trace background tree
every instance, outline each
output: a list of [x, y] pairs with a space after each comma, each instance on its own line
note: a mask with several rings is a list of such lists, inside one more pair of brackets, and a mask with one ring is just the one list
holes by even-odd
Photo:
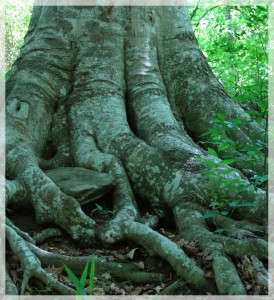
[[5, 22], [6, 26], [5, 41], [5, 53], [6, 71], [10, 70], [12, 64], [18, 55], [20, 47], [23, 45], [23, 38], [27, 30], [28, 25], [31, 17], [32, 5], [24, 2], [24, 3], [18, 1], [17, 3], [13, 3], [13, 5], [7, 3], [5, 6]]
[[[247, 113], [254, 114], [257, 107], [260, 112], [267, 114], [267, 103], [268, 71], [268, 52], [267, 48], [268, 40], [268, 27], [267, 23], [268, 13], [268, 8], [261, 6], [228, 6], [224, 7], [220, 6], [200, 7], [193, 17], [192, 22], [194, 30], [200, 45], [206, 56], [207, 60], [215, 74], [224, 85], [225, 89], [231, 96], [235, 100], [246, 109]], [[235, 62], [233, 68], [227, 68], [231, 61]], [[229, 21], [227, 18], [227, 10], [229, 10]]]
[[[233, 102], [207, 64], [194, 36], [186, 7], [35, 7], [23, 47], [11, 70], [7, 83], [7, 203], [8, 207], [33, 206], [37, 222], [41, 224], [53, 223], [64, 229], [76, 241], [85, 246], [114, 244], [123, 240], [130, 240], [142, 247], [152, 256], [159, 256], [170, 264], [179, 276], [183, 278], [192, 293], [246, 294], [246, 290], [232, 262], [228, 257], [241, 257], [252, 254], [256, 263], [267, 258], [267, 244], [262, 238], [266, 222], [267, 210], [265, 192], [258, 187], [254, 188], [240, 170], [246, 170], [245, 157], [239, 147], [232, 149], [234, 159], [227, 159], [227, 151], [209, 149], [209, 153], [199, 146], [198, 142], [208, 145], [208, 141], [202, 136], [216, 116], [226, 125], [220, 136], [249, 147], [263, 139], [263, 129], [247, 115], [241, 107]], [[30, 277], [34, 276], [52, 286], [61, 293], [74, 293], [71, 289], [57, 282], [40, 267], [40, 261], [44, 264], [65, 262], [76, 269], [83, 265], [83, 259], [43, 254], [32, 243], [43, 238], [32, 238], [7, 221], [7, 237], [12, 251], [17, 254], [25, 270], [21, 292], [23, 294]], [[214, 278], [208, 278], [205, 271], [174, 242], [154, 230], [159, 220], [162, 222], [173, 219], [180, 236], [187, 240], [197, 240], [200, 250], [211, 254]], [[110, 205], [114, 211], [113, 218], [104, 225], [98, 224], [83, 212], [81, 206], [103, 195], [113, 187]], [[212, 211], [212, 179], [205, 170], [211, 168], [224, 183], [233, 182], [234, 186], [226, 187], [226, 197], [222, 206], [224, 210], [210, 218], [204, 216]], [[258, 162], [248, 167], [255, 172], [263, 172], [264, 162], [263, 155], [258, 155]], [[111, 265], [112, 273], [117, 275], [121, 265]], [[79, 178], [91, 185], [79, 188]], [[222, 190], [214, 190], [214, 197], [223, 197]], [[125, 267], [129, 274], [138, 272], [130, 266]], [[225, 228], [222, 236], [214, 233], [216, 229]], [[102, 177], [100, 181], [92, 180], [94, 173], [89, 170], [96, 170], [95, 178]], [[160, 280], [161, 274], [150, 274], [149, 280], [156, 276]], [[259, 283], [266, 285], [265, 277]], [[101, 264], [97, 257], [96, 264]]]

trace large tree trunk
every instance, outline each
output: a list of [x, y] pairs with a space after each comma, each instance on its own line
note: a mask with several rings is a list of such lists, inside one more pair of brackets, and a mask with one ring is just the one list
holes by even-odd
[[[267, 243], [259, 238], [240, 238], [242, 232], [254, 237], [251, 232], [263, 231], [266, 223], [267, 208], [265, 192], [261, 190], [230, 191], [226, 198], [243, 202], [253, 202], [254, 207], [227, 208], [231, 214], [227, 217], [219, 215], [207, 223], [203, 216], [212, 201], [208, 178], [203, 171], [203, 162], [194, 158], [204, 158], [216, 163], [215, 172], [223, 178], [249, 183], [240, 171], [244, 160], [238, 155], [233, 168], [219, 164], [220, 159], [210, 155], [197, 144], [217, 113], [221, 113], [230, 121], [240, 117], [243, 121], [236, 132], [227, 132], [233, 140], [250, 145], [254, 137], [261, 137], [261, 130], [227, 94], [208, 66], [194, 36], [186, 7], [34, 7], [32, 18], [20, 56], [13, 65], [7, 85], [7, 185], [7, 205], [15, 207], [33, 205], [38, 223], [54, 223], [69, 233], [72, 238], [86, 246], [96, 241], [111, 244], [127, 239], [131, 240], [148, 250], [151, 255], [157, 255], [168, 261], [178, 275], [182, 277], [194, 293], [245, 294], [245, 289], [229, 256], [236, 257], [254, 255], [261, 259], [267, 259]], [[157, 220], [172, 214], [180, 234], [185, 240], [198, 240], [200, 248], [212, 254], [215, 281], [204, 278], [205, 272], [174, 243], [152, 229], [157, 225]], [[35, 276], [52, 284], [62, 293], [69, 293], [73, 291], [52, 282], [43, 271], [34, 270], [39, 265], [30, 238], [8, 223], [7, 235], [13, 251], [33, 251], [28, 256], [20, 258], [28, 271], [22, 289], [22, 293], [30, 276]], [[113, 207], [115, 215], [107, 225], [99, 226], [80, 209], [85, 201], [96, 199], [114, 186]], [[57, 184], [57, 180], [65, 180], [64, 171], [70, 177], [84, 176], [85, 168], [104, 174], [103, 179], [92, 186], [90, 182], [80, 191]], [[151, 217], [147, 219], [141, 215], [135, 198], [144, 200], [149, 204]], [[214, 226], [231, 228], [233, 232], [228, 236], [213, 234]], [[85, 180], [89, 181], [89, 173], [85, 173]], [[13, 242], [17, 231], [18, 243]], [[233, 170], [228, 174], [223, 174], [225, 170]], [[100, 192], [89, 192], [93, 189]]]

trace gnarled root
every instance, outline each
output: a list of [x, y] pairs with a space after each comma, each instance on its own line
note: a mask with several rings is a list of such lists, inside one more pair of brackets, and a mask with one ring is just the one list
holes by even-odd
[[213, 261], [212, 265], [215, 276], [216, 283], [219, 293], [225, 295], [237, 295], [246, 294], [246, 291], [233, 263], [228, 259], [227, 254], [231, 257], [241, 257], [245, 255], [244, 252], [255, 256], [262, 259], [267, 259], [268, 251], [267, 244], [268, 243], [249, 232], [249, 238], [243, 237], [243, 239], [228, 237], [218, 235], [211, 232], [206, 224], [205, 220], [199, 210], [190, 209], [191, 205], [185, 205], [174, 207], [174, 213], [180, 234], [185, 239], [197, 239], [200, 247], [202, 249], [209, 252], [212, 256]]
[[[63, 284], [46, 272], [42, 267], [46, 267], [50, 266], [61, 267], [65, 264], [77, 274], [81, 274], [87, 261], [91, 260], [92, 256], [85, 256], [73, 257], [52, 253], [41, 249], [33, 244], [29, 239], [27, 233], [23, 232], [7, 220], [6, 227], [6, 235], [11, 249], [19, 259], [24, 270], [23, 280], [21, 285], [20, 294], [23, 295], [30, 279], [34, 277], [44, 283], [47, 288], [50, 288], [62, 294], [66, 294], [71, 295], [76, 294], [74, 290]], [[115, 279], [121, 281], [129, 281], [137, 283], [159, 283], [168, 279], [166, 274], [147, 272], [141, 272], [135, 265], [127, 263], [122, 263], [110, 262], [103, 258], [95, 256], [96, 276], [106, 273], [110, 274]], [[8, 270], [6, 270], [6, 293], [10, 295], [14, 295], [18, 294], [18, 290], [9, 275]], [[23, 237], [28, 237], [25, 241]]]
[[23, 238], [18, 235], [15, 230], [8, 225], [6, 225], [6, 235], [10, 246], [13, 252], [17, 254], [20, 261], [24, 270], [24, 274], [20, 292], [21, 295], [24, 295], [25, 290], [29, 281], [31, 277], [35, 277], [41, 281], [47, 286], [51, 287], [62, 294], [75, 294], [74, 290], [66, 286], [55, 279], [45, 271], [42, 269], [41, 264], [37, 257], [33, 254], [27, 246], [27, 242], [23, 240]]
[[[157, 255], [166, 260], [195, 293], [216, 292], [214, 281], [204, 278], [205, 272], [174, 243], [150, 228], [168, 213], [173, 213], [180, 235], [187, 240], [197, 240], [201, 249], [211, 254], [218, 294], [246, 294], [245, 289], [229, 256], [240, 257], [253, 255], [259, 259], [267, 259], [267, 243], [255, 234], [263, 235], [267, 217], [267, 205], [265, 192], [261, 190], [228, 191], [226, 200], [254, 203], [252, 207], [227, 207], [230, 219], [218, 216], [211, 222], [206, 222], [203, 216], [212, 201], [208, 178], [203, 171], [201, 160], [208, 160], [216, 165], [215, 171], [226, 181], [235, 180], [248, 186], [248, 182], [241, 172], [228, 166], [221, 166], [219, 158], [211, 156], [191, 139], [197, 139], [218, 111], [231, 121], [237, 117], [245, 119], [241, 129], [231, 136], [236, 142], [252, 144], [251, 136], [260, 136], [260, 128], [249, 120], [241, 109], [231, 101], [209, 69], [199, 51], [193, 34], [188, 27], [173, 26], [180, 17], [188, 23], [186, 7], [159, 8], [157, 16], [149, 7], [118, 8], [110, 11], [100, 7], [84, 7], [80, 9], [68, 6], [55, 12], [50, 19], [56, 31], [57, 50], [45, 34], [46, 14], [51, 15], [53, 7], [46, 8], [39, 19], [40, 9], [36, 9], [38, 24], [37, 30], [28, 33], [21, 57], [15, 65], [8, 84], [7, 115], [7, 159], [9, 180], [7, 184], [8, 205], [31, 204], [34, 208], [38, 223], [54, 223], [70, 234], [73, 239], [84, 245], [90, 245], [99, 240], [105, 244], [113, 244], [126, 239], [131, 240], [145, 248], [152, 255]], [[70, 166], [90, 169], [105, 173], [112, 178], [114, 217], [106, 224], [100, 227], [82, 211], [78, 193], [72, 195], [55, 181], [50, 170], [45, 173], [42, 169]], [[41, 255], [41, 259], [57, 259], [40, 253], [31, 243], [32, 239], [7, 223], [7, 237], [13, 251], [22, 253], [20, 259], [26, 270], [21, 291], [22, 294], [30, 277], [34, 276], [52, 285], [62, 293], [73, 293], [69, 289], [58, 284], [41, 269], [40, 262], [33, 254]], [[145, 200], [155, 216], [147, 220], [142, 218], [136, 200], [140, 197]], [[211, 231], [210, 226], [231, 227], [226, 236], [216, 235]], [[75, 44], [75, 23], [81, 24], [83, 34], [77, 37], [77, 48]], [[88, 19], [89, 9], [93, 10], [98, 20]], [[73, 260], [63, 257], [63, 261], [73, 265]], [[40, 49], [47, 48], [47, 55], [41, 55]], [[45, 58], [46, 63], [42, 75], [40, 70]], [[146, 275], [152, 280], [162, 275]], [[38, 241], [44, 239], [44, 235], [36, 237]], [[49, 80], [54, 72], [56, 80]], [[45, 122], [39, 122], [43, 115]], [[237, 166], [242, 168], [240, 159]]]
[[85, 215], [81, 209], [80, 205], [74, 198], [63, 193], [55, 184], [37, 165], [31, 156], [26, 158], [20, 157], [21, 153], [17, 155], [19, 161], [16, 170], [16, 174], [19, 181], [27, 192], [27, 197], [31, 198], [35, 213], [37, 222], [43, 224], [52, 222], [58, 225], [69, 233], [74, 239], [83, 241], [83, 243], [88, 240], [88, 243], [94, 237], [95, 231], [93, 230], [95, 223], [92, 219]]

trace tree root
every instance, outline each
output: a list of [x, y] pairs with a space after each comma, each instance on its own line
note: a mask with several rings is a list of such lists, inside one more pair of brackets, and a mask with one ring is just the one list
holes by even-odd
[[[243, 118], [244, 122], [235, 134], [225, 133], [238, 143], [252, 144], [252, 137], [261, 135], [260, 127], [250, 121], [242, 109], [233, 103], [207, 65], [193, 35], [185, 7], [157, 8], [158, 14], [153, 13], [151, 8], [136, 7], [124, 9], [120, 7], [109, 12], [100, 7], [66, 8], [63, 16], [61, 9], [52, 14], [51, 7], [45, 8], [44, 14], [36, 7], [37, 30], [29, 30], [20, 57], [14, 66], [7, 84], [7, 172], [10, 179], [7, 183], [7, 205], [33, 205], [38, 223], [53, 223], [59, 226], [81, 245], [91, 245], [99, 241], [109, 245], [124, 240], [131, 240], [145, 248], [152, 255], [157, 255], [167, 261], [194, 293], [246, 294], [245, 289], [229, 256], [239, 257], [254, 255], [254, 269], [259, 270], [261, 266], [257, 259], [267, 259], [267, 243], [253, 234], [263, 232], [267, 220], [265, 192], [261, 190], [240, 192], [231, 190], [226, 197], [232, 201], [253, 202], [253, 207], [228, 208], [231, 218], [238, 218], [239, 222], [218, 215], [213, 221], [205, 221], [202, 215], [212, 201], [212, 197], [207, 176], [202, 172], [203, 164], [194, 158], [206, 159], [219, 165], [220, 159], [205, 152], [192, 139], [199, 141], [201, 135], [219, 111], [231, 122], [237, 117]], [[45, 171], [41, 170], [61, 167], [74, 166], [106, 173], [114, 188], [112, 197], [114, 216], [106, 225], [99, 226], [81, 210], [81, 204], [91, 200], [84, 189], [71, 194], [70, 188], [59, 187], [58, 180], [51, 178], [53, 170]], [[46, 231], [32, 238], [7, 221], [7, 238], [13, 252], [17, 254], [25, 270], [21, 290], [23, 295], [30, 277], [34, 276], [63, 294], [75, 294], [73, 290], [55, 280], [41, 268], [41, 263], [64, 263], [81, 273], [87, 258], [72, 258], [47, 253], [31, 244], [61, 232], [55, 231]], [[188, 240], [198, 240], [199, 248], [211, 254], [217, 289], [213, 280], [206, 279], [204, 271], [173, 242], [151, 229], [166, 214], [166, 210], [173, 212], [180, 236]], [[113, 264], [96, 257], [97, 269], [112, 270], [114, 276], [140, 281], [140, 271], [130, 265]], [[241, 172], [228, 166], [218, 166], [213, 170], [232, 170], [230, 174], [219, 175], [226, 181], [237, 179], [248, 184]], [[135, 195], [146, 200], [155, 215], [147, 219], [141, 217]], [[214, 234], [208, 226], [230, 228], [226, 236]], [[52, 15], [52, 40], [48, 38], [46, 14]], [[166, 278], [161, 274], [146, 274], [146, 280], [159, 280]], [[263, 269], [254, 273], [260, 283], [265, 283], [265, 273]], [[81, 23], [81, 36], [76, 34], [74, 19]], [[99, 19], [92, 20], [87, 17], [90, 8]], [[184, 21], [186, 25], [181, 27], [174, 25]]]
[[233, 264], [225, 255], [219, 252], [214, 252], [213, 254], [212, 252], [213, 261], [212, 265], [215, 276], [215, 279], [218, 290], [221, 295], [246, 295], [246, 291], [234, 265]]
[[53, 265], [56, 267], [62, 267], [65, 263], [76, 274], [81, 274], [85, 266], [87, 261], [91, 261], [92, 257], [94, 257], [96, 268], [96, 277], [106, 273], [110, 274], [114, 278], [119, 281], [130, 281], [140, 283], [156, 282], [158, 283], [167, 279], [167, 277], [165, 274], [149, 272], [140, 272], [138, 268], [134, 265], [129, 263], [123, 263], [111, 262], [101, 257], [95, 255], [74, 257], [48, 252], [37, 247], [31, 244], [27, 244], [29, 248], [41, 262], [42, 266], [46, 266]]
[[250, 232], [250, 237], [252, 237], [252, 233], [256, 235], [257, 235], [257, 237], [265, 234], [265, 226], [260, 225], [246, 220], [235, 220], [221, 215], [217, 215], [213, 218], [208, 219], [208, 222], [213, 225], [217, 227], [227, 229], [229, 233], [233, 232], [237, 232], [237, 230], [245, 230], [246, 232]]
[[182, 277], [188, 285], [197, 291], [206, 293], [215, 291], [214, 283], [204, 278], [205, 272], [197, 266], [194, 261], [189, 258], [177, 245], [165, 237], [159, 234], [148, 227], [136, 222], [126, 222], [124, 228], [124, 233], [126, 238], [131, 240], [137, 243], [143, 247], [152, 255], [158, 255], [162, 258], [169, 262], [178, 275]]
[[[19, 259], [24, 269], [24, 274], [20, 294], [23, 295], [29, 281], [32, 277], [36, 278], [43, 282], [46, 286], [63, 294], [74, 294], [75, 291], [61, 283], [41, 268], [50, 266], [61, 267], [65, 264], [77, 274], [81, 274], [87, 261], [91, 260], [93, 256], [86, 256], [72, 257], [49, 252], [45, 251], [34, 245], [29, 241], [24, 240], [17, 232], [22, 233], [18, 228], [15, 232], [16, 227], [10, 222], [7, 222], [6, 227], [7, 238], [12, 250]], [[168, 279], [168, 276], [165, 274], [149, 272], [141, 272], [135, 265], [128, 263], [122, 263], [110, 262], [103, 258], [96, 256], [94, 256], [96, 267], [96, 277], [106, 273], [110, 274], [115, 280], [122, 281], [130, 281], [136, 283], [159, 283]], [[6, 270], [6, 290], [7, 294], [12, 295], [18, 294], [18, 290]], [[50, 236], [44, 233], [39, 237], [47, 237]], [[27, 232], [23, 236], [28, 237]], [[50, 231], [52, 234], [54, 231]], [[56, 230], [55, 233], [59, 233]]]
[[35, 241], [33, 242], [29, 241], [33, 244], [38, 245], [44, 242], [45, 240], [56, 237], [60, 237], [64, 235], [65, 232], [62, 229], [58, 228], [48, 228], [44, 230], [35, 234], [32, 238]]
[[[212, 234], [206, 225], [205, 221], [199, 211], [195, 211], [188, 209], [181, 209], [177, 206], [174, 210], [175, 216], [180, 234], [185, 239], [192, 240], [197, 238], [200, 248], [208, 252], [212, 255], [213, 263], [213, 270], [215, 274], [215, 278], [219, 293], [222, 294], [237, 295], [246, 294], [245, 289], [232, 262], [226, 257], [226, 254], [233, 257], [241, 257], [245, 255], [244, 253], [249, 253], [249, 255], [255, 255], [260, 258], [267, 259], [268, 251], [267, 242], [258, 238], [254, 239], [236, 239], [231, 237], [219, 236]], [[242, 222], [243, 226], [250, 223]]]
[[248, 276], [256, 281], [258, 285], [268, 288], [268, 273], [261, 261], [255, 256], [251, 256], [251, 260], [246, 256], [245, 255], [242, 259], [242, 270], [245, 274], [243, 275]]
[[76, 293], [74, 290], [66, 286], [55, 279], [45, 271], [41, 267], [41, 263], [35, 255], [31, 252], [27, 246], [25, 241], [17, 234], [15, 230], [8, 225], [6, 225], [6, 235], [10, 246], [12, 250], [18, 257], [21, 263], [24, 270], [23, 280], [21, 285], [20, 294], [24, 295], [27, 285], [31, 277], [34, 277], [45, 283], [45, 285], [50, 287], [62, 294], [68, 294], [72, 295]]
[[[166, 287], [162, 290], [160, 291], [159, 295], [174, 295], [178, 294], [183, 295], [191, 295], [191, 291], [187, 286], [184, 281], [180, 279], [174, 282], [170, 285]], [[179, 290], [179, 294], [178, 292]]]
[[[21, 158], [16, 171], [17, 175], [20, 180], [20, 182], [27, 191], [27, 198], [30, 198], [34, 207], [37, 222], [43, 224], [52, 222], [58, 225], [69, 233], [73, 239], [81, 241], [83, 243], [90, 243], [92, 238], [95, 236], [95, 223], [92, 219], [85, 215], [76, 199], [63, 193], [56, 185], [38, 166], [35, 157], [28, 148], [23, 150], [19, 149], [13, 150], [18, 154], [14, 154], [17, 159]], [[20, 200], [24, 202], [25, 198]]]
[[13, 229], [18, 235], [26, 241], [30, 242], [31, 243], [35, 244], [35, 240], [27, 233], [21, 230], [17, 227], [7, 218], [6, 219], [6, 225]]
[[243, 239], [237, 239], [218, 235], [211, 232], [210, 231], [207, 226], [205, 220], [200, 212], [192, 209], [186, 208], [181, 208], [178, 206], [174, 209], [174, 213], [180, 234], [184, 238], [190, 240], [197, 239], [199, 242], [199, 244], [203, 250], [213, 251], [219, 250], [223, 251], [229, 255], [236, 257], [240, 257], [246, 255], [243, 253], [249, 253], [249, 255], [254, 255], [258, 257], [263, 259], [267, 259], [268, 253], [268, 246], [267, 242], [259, 238]]
[[18, 295], [18, 290], [16, 286], [11, 278], [7, 269], [6, 268], [5, 275], [5, 286], [6, 294], [9, 295]]

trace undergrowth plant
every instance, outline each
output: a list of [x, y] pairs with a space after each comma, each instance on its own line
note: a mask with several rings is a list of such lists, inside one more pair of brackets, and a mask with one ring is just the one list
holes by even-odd
[[89, 283], [89, 294], [92, 295], [94, 278], [95, 272], [95, 261], [93, 256], [92, 258], [91, 265], [89, 260], [88, 260], [82, 273], [80, 280], [77, 277], [69, 267], [64, 264], [64, 267], [71, 281], [74, 285], [76, 289], [76, 295], [78, 296], [83, 295], [87, 295], [85, 291], [85, 285], [87, 278], [89, 266], [90, 264]]
[[114, 213], [113, 211], [103, 207], [103, 206], [100, 205], [96, 203], [95, 202], [96, 208], [95, 210], [98, 211], [99, 214], [102, 215], [110, 214], [114, 214]]
[[[221, 170], [217, 168], [222, 165], [230, 165], [236, 162], [237, 154], [244, 157], [245, 169], [242, 170], [245, 175], [250, 174], [251, 169], [262, 160], [261, 159], [267, 160], [267, 147], [266, 134], [264, 140], [254, 140], [252, 146], [244, 146], [243, 144], [234, 142], [227, 133], [237, 130], [237, 126], [244, 120], [236, 119], [233, 122], [227, 121], [223, 115], [218, 113], [216, 117], [212, 122], [212, 127], [201, 136], [206, 136], [207, 140], [200, 143], [212, 146], [207, 148], [208, 153], [216, 157], [222, 156], [223, 158], [218, 164], [210, 159], [202, 158], [196, 158], [196, 160], [203, 161], [205, 168], [203, 171], [209, 180], [210, 182], [209, 188], [211, 195], [212, 201], [209, 206], [211, 210], [204, 214], [204, 218], [212, 218], [219, 214], [224, 215], [228, 215], [226, 208], [230, 207], [234, 208], [242, 206], [254, 206], [254, 203], [250, 202], [246, 202], [242, 203], [236, 199], [231, 202], [226, 198], [230, 191], [236, 192], [236, 196], [245, 190], [250, 189], [258, 190], [258, 187], [263, 188], [268, 178], [266, 164], [265, 167], [264, 174], [258, 175], [254, 173], [250, 178], [249, 182], [240, 178], [232, 179], [232, 180], [221, 175], [233, 173], [233, 169]], [[224, 230], [222, 229], [217, 229], [218, 233]]]

